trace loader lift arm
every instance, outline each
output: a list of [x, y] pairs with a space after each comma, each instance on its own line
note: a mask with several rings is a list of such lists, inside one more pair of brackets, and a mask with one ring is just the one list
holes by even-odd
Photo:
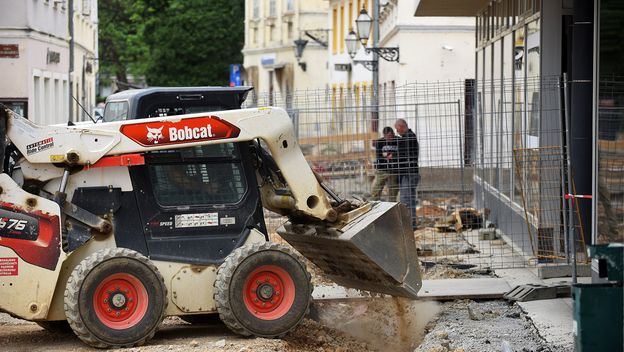
[[223, 111], [217, 115], [194, 114], [84, 125], [67, 126], [63, 125], [47, 126], [39, 126], [14, 114], [9, 114], [7, 136], [31, 163], [65, 163], [69, 165], [83, 165], [87, 167], [94, 165], [103, 158], [109, 156], [135, 154], [155, 150], [171, 149], [173, 147], [188, 147], [231, 142], [252, 141], [259, 138], [265, 142], [288, 184], [294, 199], [297, 210], [320, 220], [336, 221], [337, 217], [298, 146], [290, 118], [283, 110], [274, 108]]

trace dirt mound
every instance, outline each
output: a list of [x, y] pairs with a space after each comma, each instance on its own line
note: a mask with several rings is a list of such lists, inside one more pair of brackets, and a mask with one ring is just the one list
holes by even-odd
[[471, 271], [456, 269], [448, 266], [442, 265], [436, 265], [423, 271], [423, 279], [433, 280], [440, 279], [463, 278], [470, 278], [475, 276]]
[[414, 233], [416, 243], [419, 256], [443, 256], [463, 254], [477, 253], [476, 249], [463, 237], [461, 233], [456, 233], [452, 232], [448, 233], [438, 232], [434, 227], [424, 227], [426, 228], [417, 229]]
[[439, 206], [433, 205], [424, 205], [416, 208], [416, 215], [419, 217], [440, 217], [445, 216], [447, 212], [446, 211], [445, 209]]
[[315, 321], [309, 320], [305, 320], [300, 326], [284, 338], [286, 343], [285, 347], [287, 351], [326, 351], [345, 352], [349, 351], [356, 352], [360, 352], [375, 351], [365, 341], [359, 341], [352, 337], [338, 330], [322, 325]]

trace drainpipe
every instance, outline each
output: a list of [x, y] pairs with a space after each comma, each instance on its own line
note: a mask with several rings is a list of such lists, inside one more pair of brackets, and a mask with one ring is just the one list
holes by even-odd
[[[576, 194], [585, 195], [592, 195], [592, 161], [593, 149], [592, 122], [593, 110], [592, 106], [593, 98], [593, 56], [594, 48], [593, 43], [594, 29], [593, 16], [594, 6], [593, 1], [583, 0], [574, 0], [573, 11], [572, 52], [571, 76], [570, 121], [570, 133], [569, 148], [572, 173]], [[585, 243], [591, 244], [592, 214], [592, 206], [591, 201], [584, 199], [577, 199]]]

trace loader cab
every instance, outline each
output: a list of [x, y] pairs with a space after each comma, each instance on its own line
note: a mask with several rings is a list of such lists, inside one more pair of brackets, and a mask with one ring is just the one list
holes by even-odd
[[206, 112], [239, 109], [253, 87], [154, 87], [151, 88], [128, 90], [110, 95], [106, 100], [103, 118], [103, 122], [137, 119]]
[[[267, 236], [260, 195], [248, 142], [243, 142], [146, 152], [144, 165], [129, 167], [133, 190], [131, 195], [122, 195], [121, 204], [127, 204], [115, 218], [115, 238], [118, 246], [136, 250], [155, 260], [182, 262], [202, 265], [220, 263], [230, 253], [245, 242], [251, 230], [255, 228]], [[251, 87], [204, 87], [176, 88], [151, 88], [125, 91], [108, 97], [103, 118], [104, 122], [227, 110], [240, 108]], [[102, 199], [96, 193], [103, 190], [85, 190], [79, 193], [78, 205]], [[141, 220], [134, 224], [132, 218]]]

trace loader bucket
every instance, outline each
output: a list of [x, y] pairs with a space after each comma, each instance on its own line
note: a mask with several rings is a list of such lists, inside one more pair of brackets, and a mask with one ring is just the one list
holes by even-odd
[[403, 204], [387, 202], [374, 202], [370, 210], [339, 229], [318, 225], [294, 224], [288, 221], [277, 230], [278, 234], [327, 274], [333, 281], [342, 286], [415, 299], [422, 284], [420, 269], [409, 212]]

